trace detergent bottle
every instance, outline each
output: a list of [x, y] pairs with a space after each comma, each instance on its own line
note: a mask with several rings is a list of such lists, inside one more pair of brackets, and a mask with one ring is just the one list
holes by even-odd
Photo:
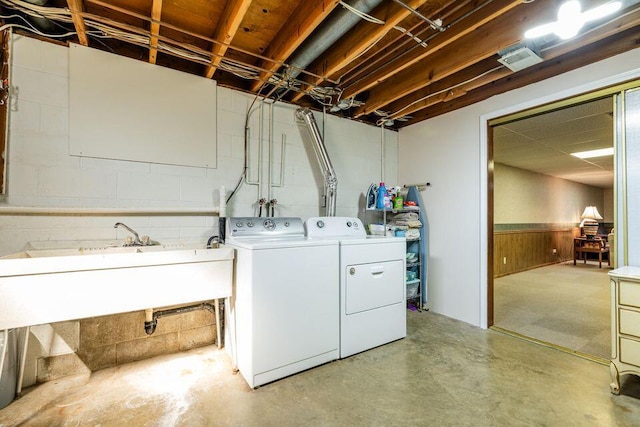
[[387, 191], [384, 182], [381, 182], [378, 188], [377, 198], [376, 203], [376, 208], [379, 209], [384, 209], [385, 207], [385, 198], [387, 198]]

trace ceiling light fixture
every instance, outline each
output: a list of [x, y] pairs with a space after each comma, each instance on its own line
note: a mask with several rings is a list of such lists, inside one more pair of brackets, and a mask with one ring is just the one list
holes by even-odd
[[597, 157], [612, 156], [614, 153], [614, 147], [599, 149], [587, 151], [571, 153], [572, 156], [583, 159], [593, 158]]
[[544, 36], [553, 33], [564, 40], [574, 37], [578, 33], [585, 23], [605, 17], [614, 13], [622, 7], [622, 2], [618, 1], [609, 2], [581, 13], [581, 6], [579, 0], [571, 0], [562, 4], [559, 9], [557, 21], [538, 26], [526, 31], [524, 36], [527, 38], [535, 38]]

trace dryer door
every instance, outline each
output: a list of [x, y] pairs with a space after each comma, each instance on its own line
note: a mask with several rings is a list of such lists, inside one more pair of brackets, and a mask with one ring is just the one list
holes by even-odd
[[405, 289], [404, 282], [405, 277], [403, 260], [398, 260], [380, 262], [348, 265], [343, 273], [345, 278], [345, 306], [347, 315], [403, 302]]

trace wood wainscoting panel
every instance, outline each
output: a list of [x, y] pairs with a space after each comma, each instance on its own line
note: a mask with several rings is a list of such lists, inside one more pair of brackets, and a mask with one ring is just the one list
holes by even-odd
[[[536, 230], [503, 231], [494, 233], [494, 260], [493, 265], [494, 277], [498, 277], [572, 259], [573, 243], [573, 238], [580, 234], [579, 228]], [[552, 252], [556, 248], [556, 255]]]

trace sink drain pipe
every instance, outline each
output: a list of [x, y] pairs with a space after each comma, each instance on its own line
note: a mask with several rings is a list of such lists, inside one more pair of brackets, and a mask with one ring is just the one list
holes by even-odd
[[176, 308], [156, 311], [152, 309], [145, 309], [145, 318], [144, 327], [146, 335], [152, 335], [155, 331], [157, 326], [157, 322], [159, 318], [172, 315], [182, 314], [198, 310], [206, 309], [215, 315], [215, 307], [210, 303], [204, 302], [196, 305], [184, 306]]

